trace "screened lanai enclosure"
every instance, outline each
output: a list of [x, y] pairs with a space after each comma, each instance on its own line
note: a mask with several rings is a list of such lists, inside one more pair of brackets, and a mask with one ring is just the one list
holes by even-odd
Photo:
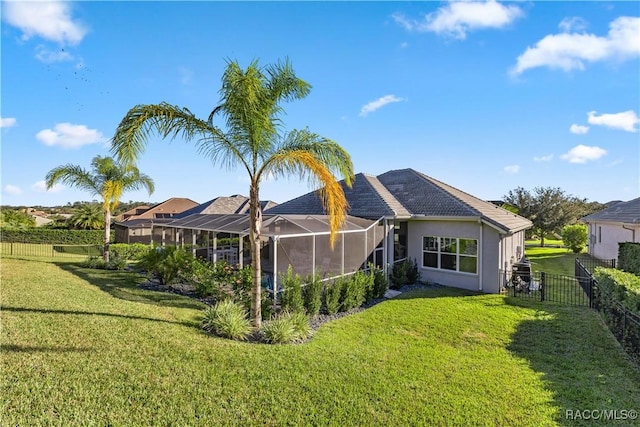
[[[384, 221], [375, 221], [349, 216], [338, 234], [333, 249], [329, 241], [329, 226], [328, 217], [324, 215], [263, 215], [261, 265], [265, 283], [278, 284], [290, 265], [294, 273], [304, 277], [317, 273], [323, 280], [351, 273], [366, 267], [370, 261], [378, 266], [383, 267], [387, 258]], [[195, 255], [213, 262], [224, 260], [232, 264], [242, 266], [251, 264], [249, 238], [249, 216], [245, 214], [196, 214], [153, 227], [153, 243], [163, 245], [176, 245], [190, 248]]]

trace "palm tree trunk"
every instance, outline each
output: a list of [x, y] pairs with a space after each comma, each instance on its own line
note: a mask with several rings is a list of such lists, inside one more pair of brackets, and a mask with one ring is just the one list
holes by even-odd
[[110, 236], [111, 214], [108, 208], [105, 212], [105, 229], [104, 246], [104, 250], [103, 255], [104, 261], [108, 263], [110, 258], [109, 249]]
[[261, 252], [260, 231], [262, 224], [262, 215], [259, 197], [259, 184], [252, 181], [250, 189], [250, 233], [251, 255], [252, 260], [253, 276], [251, 308], [251, 317], [256, 328], [260, 328], [262, 319], [261, 308]]

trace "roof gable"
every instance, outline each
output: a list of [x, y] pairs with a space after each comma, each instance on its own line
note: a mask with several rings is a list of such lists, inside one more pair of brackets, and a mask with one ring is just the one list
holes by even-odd
[[[208, 201], [183, 212], [175, 217], [183, 218], [195, 214], [240, 214], [249, 213], [250, 206], [248, 197], [241, 195], [234, 195], [230, 196], [221, 196]], [[261, 208], [264, 210], [277, 205], [277, 203], [270, 201], [261, 201]]]
[[585, 222], [589, 222], [604, 221], [636, 224], [640, 222], [640, 197], [626, 202], [620, 202], [616, 203], [611, 206], [581, 219]]
[[171, 198], [155, 205], [138, 215], [131, 216], [130, 219], [143, 219], [163, 217], [171, 217], [193, 207], [198, 205], [198, 203], [188, 198]]

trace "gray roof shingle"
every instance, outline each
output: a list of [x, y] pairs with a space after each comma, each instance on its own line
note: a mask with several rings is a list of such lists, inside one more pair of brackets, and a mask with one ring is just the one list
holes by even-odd
[[[234, 195], [230, 196], [220, 196], [183, 212], [179, 215], [176, 215], [176, 218], [183, 218], [193, 214], [243, 214], [249, 212], [249, 198], [242, 195]], [[261, 201], [261, 205], [263, 210], [267, 209], [273, 206], [277, 206], [277, 203], [270, 201]]]
[[[343, 181], [341, 183], [350, 206], [348, 211], [349, 215], [372, 219], [387, 217], [405, 218], [414, 217], [476, 217], [506, 232], [513, 232], [532, 227], [531, 221], [437, 180], [411, 169], [392, 170], [376, 177], [358, 173], [351, 189], [347, 188]], [[283, 214], [325, 214], [316, 192], [311, 192], [271, 209], [266, 213]]]
[[611, 206], [581, 219], [585, 222], [605, 221], [626, 223], [635, 224], [640, 223], [640, 197], [626, 202], [620, 202], [616, 203]]

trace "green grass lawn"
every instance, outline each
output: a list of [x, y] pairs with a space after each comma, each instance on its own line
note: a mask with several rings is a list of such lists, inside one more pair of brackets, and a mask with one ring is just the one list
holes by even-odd
[[[82, 269], [72, 262], [50, 262], [4, 258], [2, 262], [2, 302], [0, 412], [3, 425], [459, 425], [515, 426], [580, 425], [565, 419], [565, 409], [640, 409], [640, 369], [630, 363], [596, 313], [588, 308], [548, 305], [496, 295], [478, 295], [452, 289], [412, 291], [359, 313], [324, 324], [307, 344], [275, 346], [234, 342], [205, 335], [199, 328], [201, 304], [180, 296], [138, 289], [140, 278], [130, 273]], [[634, 425], [625, 420], [616, 422], [615, 426]], [[590, 420], [581, 425], [599, 425]]]

